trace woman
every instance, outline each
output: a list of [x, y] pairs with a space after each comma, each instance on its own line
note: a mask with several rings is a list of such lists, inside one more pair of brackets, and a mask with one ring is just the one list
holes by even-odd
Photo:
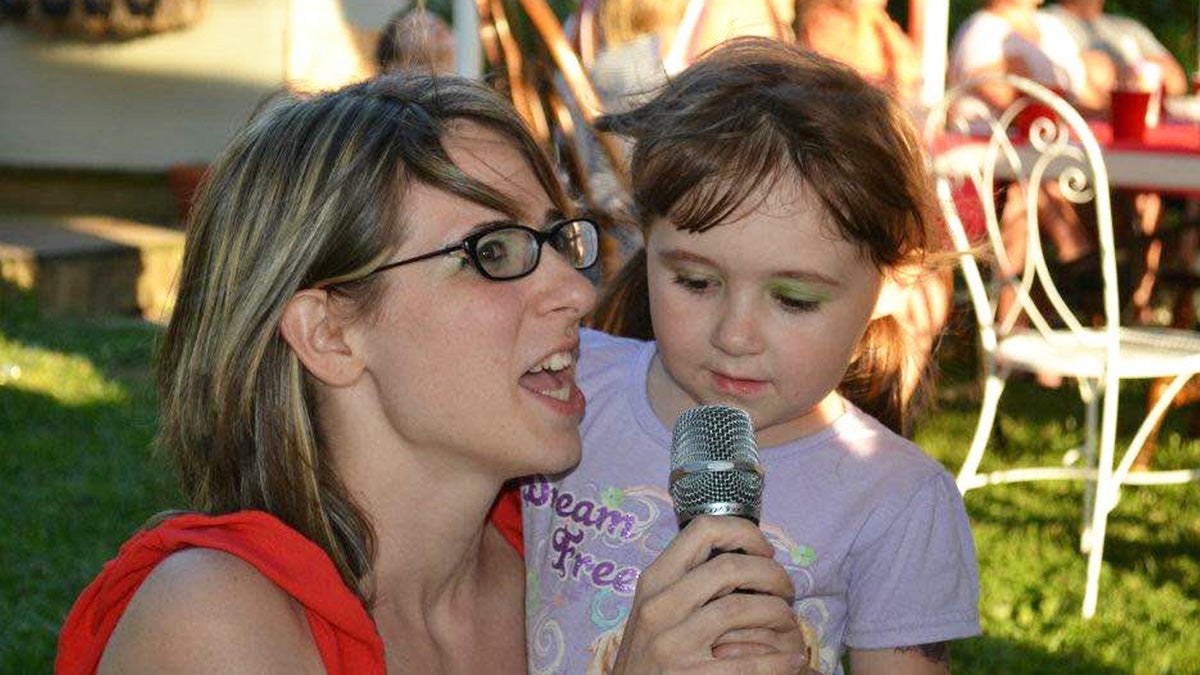
[[[322, 95], [277, 102], [249, 125], [219, 159], [191, 220], [177, 306], [163, 341], [160, 361], [161, 445], [176, 456], [193, 513], [168, 519], [133, 538], [79, 599], [61, 633], [57, 673], [290, 673], [525, 672], [523, 613], [524, 571], [519, 555], [486, 517], [502, 483], [523, 473], [566, 470], [580, 459], [578, 426], [585, 404], [572, 376], [580, 318], [594, 303], [594, 291], [578, 271], [596, 261], [596, 225], [573, 215], [548, 163], [514, 113], [492, 93], [469, 81], [416, 75], [388, 77]], [[697, 565], [691, 557], [646, 578], [665, 590], [659, 605], [673, 610], [708, 599], [698, 588], [745, 587], [782, 595], [791, 592], [783, 572], [760, 564], [752, 575], [729, 565]], [[679, 543], [675, 555], [744, 543], [750, 559], [770, 554], [753, 534], [716, 522]], [[631, 643], [630, 673], [653, 667], [668, 652], [652, 621]]]

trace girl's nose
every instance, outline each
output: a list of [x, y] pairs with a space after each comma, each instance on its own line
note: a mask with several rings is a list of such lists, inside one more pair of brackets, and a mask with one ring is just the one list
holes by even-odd
[[756, 354], [762, 351], [763, 345], [762, 335], [753, 307], [753, 303], [745, 299], [732, 298], [721, 304], [719, 316], [711, 337], [712, 346], [731, 356], [739, 356]]

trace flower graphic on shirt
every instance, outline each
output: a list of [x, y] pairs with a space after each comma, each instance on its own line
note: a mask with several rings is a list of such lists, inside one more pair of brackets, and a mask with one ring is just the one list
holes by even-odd
[[601, 503], [605, 506], [611, 509], [617, 509], [625, 502], [625, 495], [622, 490], [614, 486], [610, 486], [601, 492]]
[[623, 623], [629, 613], [629, 607], [625, 604], [628, 600], [617, 597], [610, 589], [605, 588], [600, 590], [593, 595], [590, 607], [590, 617], [592, 624], [601, 630], [609, 630]]
[[816, 559], [816, 551], [810, 546], [797, 544], [790, 548], [789, 553], [792, 563], [802, 568], [812, 565]]

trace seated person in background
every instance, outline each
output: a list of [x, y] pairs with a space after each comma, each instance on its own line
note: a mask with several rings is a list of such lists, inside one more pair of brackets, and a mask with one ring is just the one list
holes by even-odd
[[[1107, 106], [1107, 92], [1100, 93], [1089, 84], [1080, 52], [1074, 45], [1067, 30], [1057, 18], [1036, 10], [1042, 0], [989, 0], [982, 9], [967, 18], [952, 41], [948, 77], [949, 84], [953, 86], [976, 77], [995, 74], [1011, 74], [1025, 77], [1057, 90], [1085, 113], [1097, 113]], [[1086, 227], [1070, 202], [1064, 198], [1056, 181], [1046, 181], [1040, 187], [1037, 205], [1039, 226], [1052, 242], [1058, 262], [1087, 273], [1095, 250], [1091, 228]], [[1000, 226], [1014, 267], [1024, 260], [1027, 235], [1025, 197], [1019, 185], [1013, 182], [1006, 191]], [[979, 88], [980, 97], [995, 111], [1004, 110], [1019, 98], [1016, 89], [1002, 82], [993, 82]], [[1002, 294], [998, 316], [1004, 316], [1015, 300], [1011, 294]], [[1010, 274], [1019, 274], [1020, 268], [1005, 270]], [[975, 113], [964, 109], [959, 113], [969, 115]]]
[[[668, 76], [664, 63], [665, 56], [673, 50], [679, 24], [688, 5], [688, 0], [661, 0], [654, 2], [639, 0], [600, 0], [595, 13], [601, 48], [595, 56], [589, 75], [604, 112], [622, 112], [638, 105], [666, 82]], [[595, 205], [608, 213], [623, 214], [628, 197], [609, 160], [596, 145], [590, 134], [579, 134], [580, 153], [586, 160], [590, 187]], [[604, 270], [611, 273], [642, 245], [640, 231], [624, 222], [628, 218], [618, 217], [604, 232]], [[626, 163], [629, 144], [626, 139], [617, 136], [616, 143], [624, 151], [622, 163]]]
[[1188, 85], [1185, 70], [1147, 27], [1132, 18], [1103, 13], [1104, 0], [1061, 0], [1057, 4], [1047, 7], [1046, 13], [1057, 17], [1067, 29], [1085, 62], [1087, 76], [1093, 87], [1103, 92], [1115, 88], [1139, 63], [1149, 61], [1161, 67], [1163, 90], [1170, 95], [1182, 95], [1187, 93]]
[[887, 0], [798, 0], [796, 8], [795, 31], [797, 43], [801, 46], [849, 65], [867, 79], [895, 92], [902, 102], [913, 100], [920, 84], [921, 76], [919, 55], [903, 29], [887, 15]]
[[[1058, 4], [1047, 8], [1047, 12], [1059, 18], [1067, 29], [1083, 56], [1089, 81], [1096, 89], [1106, 92], [1136, 82], [1139, 65], [1148, 62], [1156, 65], [1160, 71], [1162, 92], [1170, 96], [1187, 94], [1188, 84], [1185, 70], [1145, 26], [1131, 18], [1103, 13], [1104, 0], [1061, 0]], [[1114, 206], [1117, 212], [1117, 236], [1127, 233], [1119, 224], [1134, 220], [1142, 235], [1153, 235], [1158, 229], [1162, 208], [1162, 197], [1156, 193], [1117, 190], [1114, 195]], [[1141, 262], [1145, 269], [1131, 297], [1140, 320], [1150, 320], [1150, 303], [1158, 270], [1163, 254], [1161, 239], [1152, 239], [1146, 246]]]
[[637, 0], [601, 0], [597, 7], [597, 23], [603, 43], [592, 66], [591, 77], [606, 112], [623, 112], [638, 104], [666, 81], [667, 75], [663, 61], [672, 48], [679, 23], [688, 4], [687, 0], [663, 0], [656, 2], [645, 2]]
[[454, 38], [449, 26], [437, 15], [423, 8], [410, 6], [396, 12], [389, 19], [383, 30], [376, 48], [376, 64], [381, 74], [403, 70], [414, 70], [427, 73], [448, 74], [455, 72], [455, 47]]
[[[1020, 75], [1062, 92], [1074, 104], [1087, 112], [1098, 112], [1107, 106], [1107, 91], [1102, 92], [1092, 87], [1088, 81], [1080, 51], [1074, 44], [1068, 31], [1058, 19], [1037, 9], [1042, 0], [988, 0], [983, 9], [972, 14], [962, 25], [952, 41], [948, 78], [952, 85], [980, 75], [999, 73]], [[990, 105], [997, 109], [1005, 109], [1016, 97], [1015, 90], [997, 82], [981, 91]]]
[[[613, 114], [627, 111], [645, 102], [674, 74], [684, 69], [703, 51], [727, 39], [743, 35], [764, 35], [790, 40], [788, 25], [792, 11], [788, 0], [654, 0], [600, 0], [595, 11], [600, 45], [589, 74], [605, 113]], [[606, 260], [610, 258], [610, 241], [615, 243], [616, 268], [642, 245], [641, 235], [633, 225], [626, 225], [625, 211], [629, 198], [605, 158], [592, 145], [592, 139], [585, 133], [581, 139], [583, 156], [587, 158], [590, 185], [596, 205], [604, 210], [618, 215], [614, 226], [606, 228]], [[628, 141], [621, 139], [623, 146], [628, 148]]]

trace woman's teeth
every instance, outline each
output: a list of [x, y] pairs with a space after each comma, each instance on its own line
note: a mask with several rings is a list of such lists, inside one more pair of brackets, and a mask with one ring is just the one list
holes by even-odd
[[573, 365], [573, 357], [570, 353], [564, 352], [554, 354], [548, 357], [529, 371], [531, 373], [536, 373], [545, 370], [554, 372], [562, 370]]
[[524, 386], [537, 394], [563, 402], [568, 402], [571, 397], [573, 384], [570, 377], [557, 374], [565, 371], [573, 365], [574, 358], [572, 352], [559, 352], [549, 356], [526, 373], [522, 380]]

